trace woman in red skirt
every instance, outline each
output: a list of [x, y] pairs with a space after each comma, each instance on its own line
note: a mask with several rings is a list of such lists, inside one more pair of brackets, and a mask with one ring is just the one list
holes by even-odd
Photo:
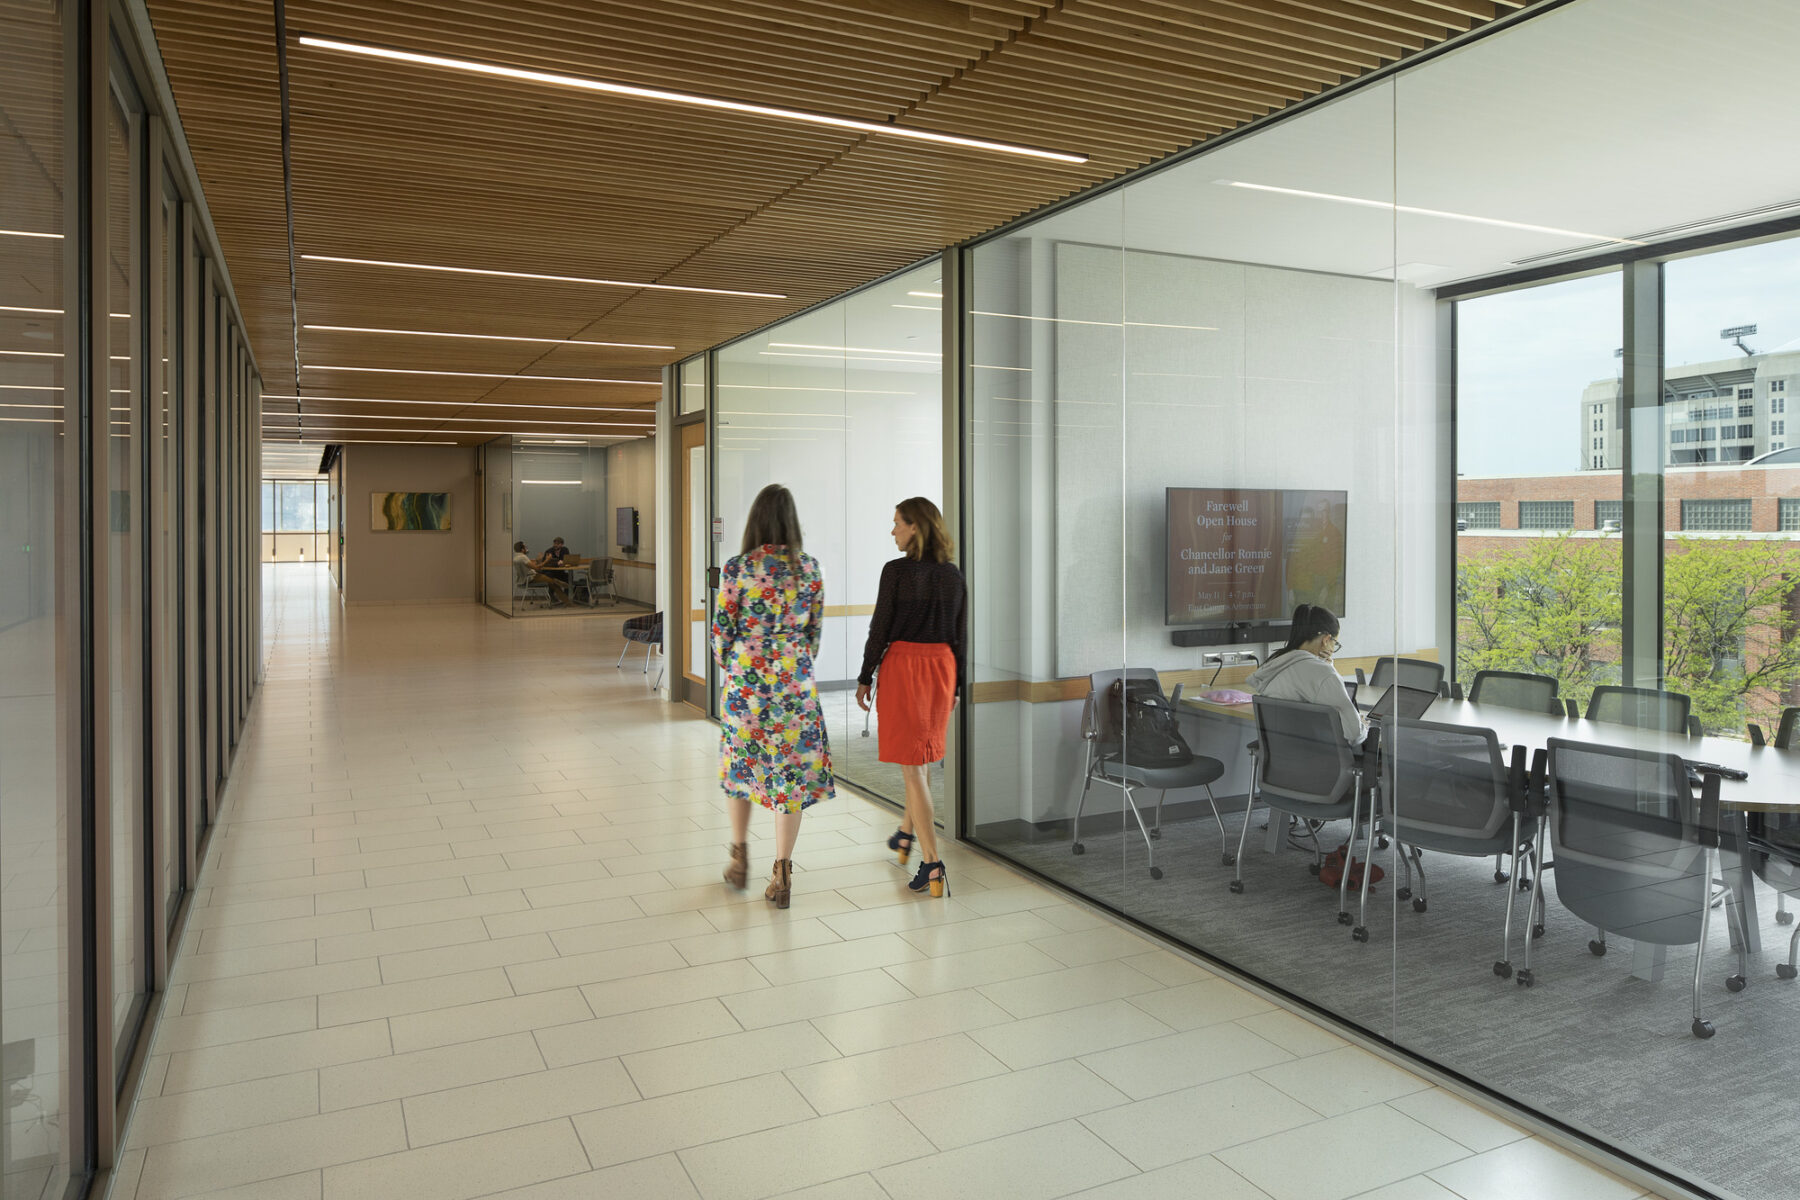
[[901, 766], [905, 784], [905, 817], [888, 844], [905, 866], [916, 839], [925, 857], [909, 887], [938, 897], [948, 894], [947, 874], [937, 850], [932, 802], [926, 766], [943, 758], [948, 719], [965, 672], [966, 590], [959, 570], [950, 560], [954, 548], [939, 510], [929, 499], [917, 497], [903, 501], [896, 509], [892, 537], [905, 556], [885, 564], [857, 688], [857, 703], [867, 712], [879, 668], [879, 760]]

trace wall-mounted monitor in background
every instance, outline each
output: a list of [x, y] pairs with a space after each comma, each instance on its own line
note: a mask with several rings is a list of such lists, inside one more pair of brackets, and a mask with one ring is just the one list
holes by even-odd
[[619, 507], [616, 511], [616, 521], [615, 540], [622, 551], [635, 552], [638, 542], [638, 513], [634, 507]]
[[1347, 493], [1343, 491], [1197, 488], [1167, 488], [1166, 625], [1199, 626], [1285, 621], [1300, 603], [1320, 604], [1343, 616], [1345, 594]]

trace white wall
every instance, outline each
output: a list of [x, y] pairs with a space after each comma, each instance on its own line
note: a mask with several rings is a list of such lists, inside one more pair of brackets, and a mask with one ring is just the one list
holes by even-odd
[[[479, 600], [478, 516], [474, 447], [385, 445], [353, 442], [344, 448], [345, 488], [345, 603], [407, 603]], [[447, 531], [401, 531], [371, 530], [370, 493], [394, 491], [449, 492], [451, 528]]]
[[[657, 518], [656, 473], [660, 442], [654, 437], [617, 444], [607, 450], [608, 510], [606, 532], [607, 553], [614, 559], [614, 583], [619, 597], [650, 605], [655, 604], [656, 574], [663, 566], [656, 560]], [[635, 553], [625, 555], [617, 538], [616, 513], [620, 507], [632, 507], [638, 511], [638, 539]]]

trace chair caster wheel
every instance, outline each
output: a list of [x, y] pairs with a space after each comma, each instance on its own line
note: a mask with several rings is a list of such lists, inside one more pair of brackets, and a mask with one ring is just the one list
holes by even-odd
[[1493, 973], [1497, 976], [1503, 979], [1510, 978], [1514, 972], [1509, 962], [1503, 961], [1496, 961], [1493, 965]]
[[1389, 838], [1383, 835], [1378, 837], [1376, 845], [1378, 849], [1385, 850], [1389, 848], [1390, 844]]
[[1149, 835], [1152, 840], [1160, 840], [1162, 835], [1159, 827], [1151, 830]]
[[1352, 925], [1352, 918], [1348, 912], [1339, 912], [1337, 915], [1337, 922], [1341, 925]]
[[1593, 956], [1600, 957], [1606, 956], [1607, 948], [1606, 942], [1590, 940], [1588, 947]]
[[1510, 878], [1510, 874], [1497, 870], [1494, 872], [1493, 879], [1495, 884], [1505, 884]]
[[1072, 853], [1079, 856], [1085, 854], [1085, 846], [1081, 843], [1077, 842], [1072, 844]]
[[1149, 870], [1150, 877], [1153, 879], [1159, 879], [1163, 878], [1163, 870], [1159, 867], [1151, 867]]
[[1521, 878], [1518, 882], [1518, 890], [1521, 892], [1529, 892], [1532, 887], [1531, 879], [1525, 878]]
[[1545, 936], [1546, 928], [1543, 924], [1535, 924], [1532, 929], [1532, 938], [1541, 938]]
[[1221, 856], [1222, 865], [1227, 866], [1233, 866], [1236, 862], [1236, 855], [1231, 853], [1226, 853]]
[[1790, 911], [1778, 911], [1775, 915], [1775, 919], [1778, 924], [1786, 925], [1794, 923], [1795, 919], [1795, 914]]
[[1712, 1038], [1715, 1033], [1715, 1028], [1711, 1022], [1696, 1018], [1693, 1022], [1691, 1027], [1693, 1035], [1697, 1038], [1703, 1040]]
[[1367, 943], [1369, 940], [1369, 932], [1365, 927], [1357, 926], [1352, 931], [1352, 936], [1354, 940], [1360, 943]]
[[1748, 981], [1743, 975], [1737, 974], [1727, 978], [1726, 985], [1728, 991], [1735, 993], [1743, 991], [1747, 986]]
[[1797, 971], [1795, 966], [1787, 964], [1778, 964], [1776, 967], [1776, 974], [1779, 979], [1792, 981], [1796, 978]]
[[1519, 986], [1526, 988], [1534, 987], [1535, 979], [1533, 972], [1528, 968], [1521, 968], [1516, 975], [1516, 981]]
[[1244, 886], [1242, 882], [1234, 879], [1229, 885], [1229, 890], [1235, 894], [1242, 894], [1244, 891]]
[[1396, 890], [1395, 896], [1397, 900], [1404, 901], [1410, 899], [1412, 895], [1411, 888], [1403, 887]]
[[1413, 898], [1412, 905], [1415, 912], [1424, 913], [1427, 909], [1427, 900], [1423, 897]]

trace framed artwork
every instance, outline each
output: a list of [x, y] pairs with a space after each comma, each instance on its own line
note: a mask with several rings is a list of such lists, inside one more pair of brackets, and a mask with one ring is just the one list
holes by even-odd
[[451, 529], [449, 492], [373, 492], [371, 496], [371, 531], [447, 531]]

